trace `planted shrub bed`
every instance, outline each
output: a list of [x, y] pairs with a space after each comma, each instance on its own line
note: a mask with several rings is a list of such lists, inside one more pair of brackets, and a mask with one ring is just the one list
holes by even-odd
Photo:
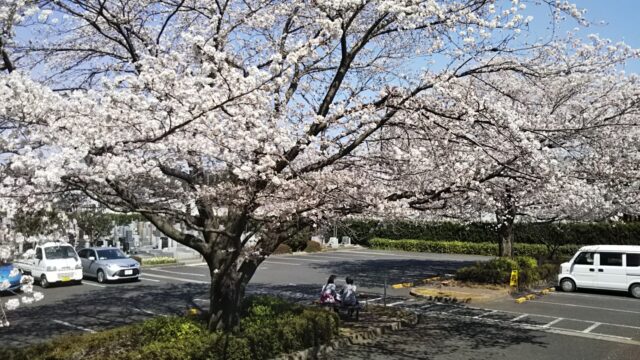
[[21, 349], [0, 349], [0, 358], [4, 360], [22, 359], [47, 360], [103, 359], [134, 360], [156, 359], [161, 360], [222, 360], [269, 359], [279, 354], [296, 351], [326, 343], [337, 336], [339, 322], [336, 314], [323, 309], [305, 307], [289, 303], [279, 299], [267, 297], [257, 297], [248, 300], [243, 310], [241, 324], [238, 330], [232, 333], [216, 332], [209, 332], [203, 322], [197, 319], [178, 317], [159, 317], [137, 324], [120, 327], [92, 334], [62, 336], [48, 342]]
[[[405, 239], [397, 240], [374, 238], [369, 243], [372, 248], [386, 250], [397, 250], [419, 252], [442, 253], [467, 254], [476, 255], [497, 256], [498, 252], [498, 243], [481, 242], [477, 243], [473, 242], [451, 241], [436, 241]], [[537, 259], [542, 258], [546, 258], [551, 255], [548, 247], [541, 244], [521, 244], [515, 243], [514, 248], [515, 254], [521, 256], [529, 256]], [[565, 258], [573, 256], [579, 247], [578, 245], [563, 245], [558, 248], [555, 253], [556, 257], [561, 258]]]
[[487, 284], [509, 284], [512, 270], [518, 270], [518, 287], [524, 288], [536, 285], [543, 281], [546, 282], [553, 282], [558, 272], [558, 265], [554, 264], [544, 264], [539, 266], [535, 258], [520, 256], [512, 259], [508, 258], [498, 258], [484, 262], [480, 262], [472, 266], [461, 268], [456, 272], [456, 280]]

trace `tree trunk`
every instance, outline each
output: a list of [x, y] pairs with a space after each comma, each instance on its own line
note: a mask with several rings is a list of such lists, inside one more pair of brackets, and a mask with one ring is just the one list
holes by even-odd
[[498, 231], [500, 239], [499, 248], [499, 255], [502, 257], [514, 257], [513, 240], [513, 221], [509, 224], [505, 224], [503, 223], [498, 225], [499, 227]]
[[503, 212], [500, 211], [496, 212], [497, 226], [497, 230], [499, 238], [499, 256], [504, 257], [514, 257], [513, 227], [515, 216], [515, 209], [508, 209], [507, 211]]
[[[221, 271], [214, 266], [209, 261], [209, 268], [211, 276], [211, 284], [209, 297], [210, 301], [210, 309], [208, 315], [208, 327], [210, 331], [221, 330], [230, 331], [236, 328], [239, 324], [241, 307], [245, 294], [246, 286], [258, 267], [259, 261], [246, 259], [240, 263], [241, 260], [234, 261], [227, 271]], [[228, 258], [227, 261], [233, 261]]]

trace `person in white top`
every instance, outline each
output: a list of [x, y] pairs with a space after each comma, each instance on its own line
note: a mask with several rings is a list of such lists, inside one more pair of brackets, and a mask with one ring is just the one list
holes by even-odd
[[354, 306], [358, 304], [356, 292], [356, 287], [352, 278], [348, 277], [346, 279], [346, 285], [342, 289], [340, 293], [342, 301], [342, 306]]
[[336, 286], [334, 282], [336, 278], [336, 275], [331, 275], [328, 279], [326, 284], [322, 288], [320, 298], [320, 304], [332, 304], [340, 302], [340, 297], [336, 290]]

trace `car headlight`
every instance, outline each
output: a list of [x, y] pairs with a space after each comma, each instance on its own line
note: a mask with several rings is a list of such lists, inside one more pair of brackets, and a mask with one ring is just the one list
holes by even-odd
[[110, 269], [117, 269], [120, 267], [116, 264], [109, 264], [106, 266]]
[[47, 266], [46, 269], [48, 271], [56, 271], [56, 267], [54, 266]]

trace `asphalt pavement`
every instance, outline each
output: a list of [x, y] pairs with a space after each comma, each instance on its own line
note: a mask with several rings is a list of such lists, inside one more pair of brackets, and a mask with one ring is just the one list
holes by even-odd
[[[386, 305], [403, 307], [420, 314], [422, 322], [415, 328], [387, 335], [364, 347], [355, 346], [340, 350], [347, 359], [371, 358], [460, 359], [484, 358], [527, 359], [640, 359], [640, 301], [622, 293], [596, 292], [555, 293], [517, 305], [510, 297], [483, 304], [456, 305], [428, 303], [408, 296], [408, 289], [391, 289], [390, 284], [419, 280], [436, 274], [453, 273], [457, 268], [488, 258], [476, 256], [377, 251], [365, 249], [354, 249], [317, 253], [272, 256], [263, 263], [249, 285], [248, 293], [277, 295], [304, 302], [317, 299], [321, 287], [331, 273], [338, 275], [338, 286], [347, 275], [354, 278], [359, 290], [370, 294], [369, 300], [380, 304], [387, 284]], [[8, 313], [12, 326], [0, 329], [1, 345], [17, 346], [42, 341], [60, 334], [82, 332], [94, 332], [156, 316], [182, 314], [189, 308], [196, 307], [206, 310], [208, 306], [209, 275], [205, 263], [143, 269], [140, 282], [99, 284], [86, 278], [82, 285], [69, 286], [63, 285], [41, 290], [45, 296], [43, 300]]]

